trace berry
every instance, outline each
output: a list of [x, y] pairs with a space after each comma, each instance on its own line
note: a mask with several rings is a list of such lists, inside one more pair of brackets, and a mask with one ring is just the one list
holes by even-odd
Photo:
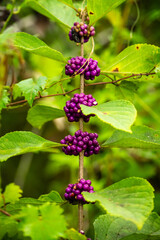
[[[98, 154], [99, 150], [100, 150], [100, 146], [97, 140], [98, 136], [98, 134], [97, 133], [93, 133], [83, 132], [81, 130], [77, 130], [79, 131], [76, 131], [74, 136], [69, 135], [65, 137], [65, 138], [61, 140], [61, 144], [65, 144], [68, 146], [64, 146], [63, 145], [62, 150], [66, 155], [73, 155], [78, 156], [80, 152], [82, 152], [84, 149], [84, 156], [89, 157], [89, 156], [94, 154]], [[85, 188], [89, 190], [94, 190], [87, 187], [91, 184], [90, 183], [87, 179], [88, 183], [87, 181]], [[84, 181], [86, 180], [81, 179], [79, 183], [80, 184], [84, 184]], [[68, 186], [68, 190], [70, 187], [71, 186]], [[67, 193], [69, 193], [68, 191]]]
[[88, 42], [88, 41], [90, 37], [95, 35], [95, 28], [92, 26], [90, 26], [84, 23], [81, 23], [75, 22], [73, 27], [71, 29], [69, 33], [69, 37], [71, 41], [75, 41], [76, 43], [80, 43], [81, 41], [81, 37], [84, 37], [84, 42]]
[[65, 74], [70, 76], [74, 76], [78, 74], [84, 74], [84, 78], [87, 80], [94, 80], [96, 76], [99, 76], [100, 74], [100, 68], [98, 66], [98, 61], [91, 59], [93, 58], [87, 59], [86, 59], [82, 57], [76, 56], [78, 57], [73, 58], [69, 60], [68, 59], [68, 64], [66, 64], [65, 69]]
[[[90, 180], [80, 179], [78, 183], [74, 184], [69, 184], [65, 191], [65, 192], [64, 196], [66, 200], [67, 200], [72, 204], [76, 204], [80, 203], [84, 204], [88, 204], [90, 202], [87, 202], [84, 198], [82, 194], [82, 192], [87, 191], [87, 192], [91, 192], [90, 187], [93, 189], [92, 192], [94, 192], [93, 186], [92, 188], [91, 183], [91, 181]], [[73, 187], [68, 187], [71, 186]]]
[[[83, 236], [85, 234], [83, 230], [80, 230], [79, 233], [81, 233]], [[87, 238], [87, 240], [91, 240], [91, 238]]]
[[[74, 94], [74, 97], [70, 99], [72, 100], [66, 102], [66, 107], [65, 105], [64, 110], [68, 119], [68, 121], [73, 122], [73, 121], [78, 122], [80, 118], [84, 118], [83, 119], [84, 122], [88, 122], [91, 116], [95, 116], [94, 114], [86, 115], [83, 114], [80, 107], [80, 104], [82, 104], [90, 107], [93, 106], [97, 105], [96, 99], [91, 96], [93, 95], [78, 94]], [[83, 142], [79, 142], [79, 146], [81, 147], [83, 146]]]

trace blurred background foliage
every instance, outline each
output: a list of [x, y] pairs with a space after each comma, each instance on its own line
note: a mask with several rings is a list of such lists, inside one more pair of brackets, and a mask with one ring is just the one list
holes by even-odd
[[[2, 85], [7, 86], [28, 78], [37, 78], [40, 76], [46, 76], [52, 81], [59, 80], [64, 69], [61, 63], [14, 48], [7, 37], [7, 33], [14, 31], [22, 31], [37, 36], [53, 48], [63, 53], [65, 57], [78, 56], [81, 49], [68, 39], [68, 29], [61, 24], [51, 21], [46, 17], [36, 12], [30, 8], [25, 7], [21, 9], [18, 7], [24, 2], [19, 0], [14, 9], [14, 13], [9, 22], [8, 27], [2, 37], [0, 34], [0, 89]], [[98, 60], [99, 64], [102, 69], [120, 52], [129, 45], [140, 43], [147, 43], [159, 46], [160, 33], [159, 29], [160, 19], [160, 14], [159, 1], [129, 0], [114, 10], [97, 22], [95, 26], [96, 32], [95, 39], [95, 51], [92, 57]], [[4, 188], [8, 183], [14, 182], [22, 187], [23, 191], [23, 196], [37, 197], [52, 190], [56, 190], [63, 196], [67, 184], [76, 182], [78, 173], [78, 158], [64, 155], [60, 148], [51, 153], [27, 154], [11, 158], [7, 162], [1, 163], [1, 187]], [[155, 209], [160, 215], [160, 154], [159, 150], [115, 149], [102, 149], [100, 154], [86, 158], [84, 162], [85, 165], [84, 176], [92, 180], [95, 190], [103, 188], [122, 179], [132, 176], [142, 177], [147, 179], [151, 183], [155, 189]], [[142, 82], [137, 78], [137, 84], [133, 84], [133, 88], [129, 88], [117, 85], [103, 85], [94, 87], [86, 88], [85, 93], [87, 94], [91, 93], [96, 99], [99, 104], [110, 100], [119, 99], [127, 99], [133, 102], [137, 110], [138, 114], [135, 125], [146, 125], [155, 129], [160, 130], [160, 110], [159, 106], [160, 102], [160, 83]], [[40, 129], [33, 128], [26, 120], [29, 105], [27, 103], [13, 107], [9, 107], [2, 110], [0, 126], [0, 135], [2, 136], [8, 132], [18, 130], [24, 130], [31, 131], [47, 139], [59, 142], [65, 135], [74, 133], [78, 128], [78, 123], [68, 123], [66, 118], [61, 118], [48, 122]], [[100, 144], [113, 134], [113, 128], [101, 122], [95, 117], [90, 120], [89, 124], [85, 124], [85, 131], [98, 132]], [[63, 109], [66, 101], [70, 99], [74, 93], [69, 95], [42, 99], [33, 103], [44, 104]], [[2, 29], [12, 7], [12, 1], [7, 1], [0, 1], [0, 28]], [[77, 222], [73, 220], [73, 215], [77, 220], [77, 207], [66, 204], [64, 206], [66, 217], [70, 226], [76, 228]], [[89, 224], [93, 222], [97, 214], [100, 214], [101, 209], [95, 209], [92, 205], [84, 207], [89, 210], [85, 217], [86, 221], [85, 227], [88, 229]], [[79, 86], [79, 77], [72, 80], [66, 80], [62, 82], [63, 88], [66, 92]], [[46, 90], [46, 94], [60, 93], [62, 90], [60, 83]], [[85, 56], [88, 56], [91, 50], [91, 39], [85, 46]], [[123, 83], [127, 86], [127, 82]]]

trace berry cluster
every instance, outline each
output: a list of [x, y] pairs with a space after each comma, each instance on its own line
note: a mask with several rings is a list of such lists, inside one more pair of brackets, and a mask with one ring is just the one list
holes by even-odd
[[84, 122], [88, 122], [91, 116], [95, 116], [94, 114], [86, 115], [83, 114], [81, 110], [80, 105], [81, 104], [91, 107], [92, 106], [94, 106], [98, 104], [95, 99], [96, 98], [93, 98], [91, 94], [87, 95], [83, 94], [85, 93], [78, 94], [76, 93], [72, 99], [71, 97], [71, 100], [66, 102], [66, 107], [65, 105], [64, 110], [68, 119], [69, 122], [74, 122], [72, 121], [78, 122], [80, 118], [83, 118]]
[[86, 24], [81, 22], [82, 23], [75, 22], [73, 27], [71, 29], [69, 33], [69, 37], [71, 41], [76, 41], [74, 42], [80, 43], [81, 41], [81, 37], [84, 37], [84, 42], [88, 42], [88, 41], [90, 37], [95, 35], [95, 28], [92, 26], [90, 26]]
[[98, 154], [100, 147], [98, 141], [97, 142], [98, 135], [97, 133], [93, 133], [83, 132], [81, 130], [77, 130], [79, 131], [76, 131], [74, 136], [69, 135], [65, 137], [65, 138], [61, 140], [61, 144], [65, 144], [69, 145], [67, 146], [62, 147], [62, 151], [67, 155], [73, 155], [77, 156], [81, 152], [84, 150], [84, 156], [88, 157], [93, 154]]
[[87, 202], [84, 198], [82, 194], [82, 192], [87, 192], [92, 193], [94, 192], [94, 188], [91, 186], [91, 182], [90, 180], [86, 180], [82, 178], [83, 179], [80, 179], [78, 183], [74, 184], [69, 184], [65, 191], [65, 192], [64, 196], [66, 200], [67, 200], [72, 204], [76, 204], [80, 203], [85, 204], [90, 202]]
[[[83, 230], [78, 231], [83, 235], [85, 234]], [[91, 238], [87, 238], [87, 240], [91, 240]]]
[[95, 76], [99, 76], [100, 74], [100, 69], [97, 64], [98, 64], [98, 61], [91, 58], [87, 60], [84, 58], [80, 56], [79, 57], [77, 56], [78, 57], [72, 58], [69, 60], [68, 61], [69, 64], [66, 64], [65, 69], [65, 74], [71, 76], [73, 76], [79, 74], [84, 74], [84, 78], [87, 80], [94, 80], [95, 78]]

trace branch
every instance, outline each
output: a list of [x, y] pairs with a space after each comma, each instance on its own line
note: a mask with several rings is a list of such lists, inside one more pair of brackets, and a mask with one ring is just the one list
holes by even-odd
[[[121, 81], [132, 77], [136, 77], [147, 76], [157, 74], [155, 73], [144, 73], [136, 74], [132, 74], [129, 76], [124, 77], [120, 79], [114, 81], [113, 79], [103, 72], [102, 74], [111, 79], [113, 81], [107, 82], [99, 82], [88, 84], [84, 84], [85, 87], [87, 87], [99, 85], [114, 84]], [[69, 91], [63, 93], [55, 94], [47, 95], [43, 96], [39, 96], [35, 97], [35, 100], [37, 100], [41, 98], [51, 97], [60, 96], [64, 96], [70, 93], [80, 89], [81, 88], [77, 88], [73, 89]], [[23, 103], [25, 103], [28, 101], [26, 100], [21, 100], [19, 101], [18, 101], [11, 103], [8, 104], [7, 107]]]
[[10, 217], [12, 215], [10, 214], [4, 210], [2, 209], [0, 209], [0, 212], [4, 214], [5, 215]]

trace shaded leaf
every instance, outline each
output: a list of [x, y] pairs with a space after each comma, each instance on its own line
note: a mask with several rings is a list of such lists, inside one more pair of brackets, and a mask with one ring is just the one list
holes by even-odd
[[106, 123], [110, 124], [112, 127], [123, 130], [124, 131], [131, 132], [130, 126], [134, 123], [136, 116], [136, 110], [134, 106], [131, 102], [124, 100], [114, 100], [116, 101], [111, 101], [94, 107], [90, 107], [83, 105], [81, 105], [82, 112], [86, 115], [93, 114], [94, 114], [101, 120]]
[[92, 24], [94, 23], [101, 18], [106, 14], [111, 11], [111, 10], [115, 8], [125, 1], [126, 0], [97, 0], [95, 1], [91, 0], [87, 0], [87, 7], [88, 13], [90, 20], [90, 24]]
[[159, 149], [160, 147], [160, 131], [154, 130], [148, 127], [144, 126], [133, 126], [132, 129], [132, 134], [123, 132], [121, 131], [114, 131], [113, 135], [101, 146], [106, 147], [111, 147], [130, 148], [140, 148], [155, 149]]
[[40, 128], [44, 125], [43, 124], [51, 120], [65, 116], [65, 115], [64, 111], [59, 109], [44, 105], [34, 105], [28, 112], [27, 119], [30, 124], [35, 127]]
[[154, 198], [152, 186], [146, 180], [141, 178], [132, 177], [123, 180], [112, 185], [102, 190], [92, 193], [84, 192], [83, 194], [86, 200], [93, 202], [98, 201], [101, 206], [110, 214], [113, 216], [117, 216], [130, 221], [136, 224], [139, 229], [141, 228], [153, 209], [153, 198]]
[[17, 221], [7, 216], [3, 215], [0, 214], [0, 240], [2, 239], [6, 239], [4, 237], [6, 233], [8, 238], [9, 236], [9, 238], [14, 236], [14, 234], [15, 236], [18, 230], [17, 225], [18, 225]]
[[19, 33], [12, 34], [12, 35], [14, 39], [14, 45], [19, 48], [21, 48], [32, 53], [45, 57], [58, 61], [65, 63], [66, 63], [66, 60], [62, 54], [56, 50], [49, 47], [48, 45], [38, 38], [34, 36], [27, 33], [21, 32], [17, 32]]
[[95, 231], [95, 235], [96, 239], [101, 240], [136, 240], [158, 240], [160, 237], [160, 217], [156, 214], [158, 213], [151, 213], [151, 214], [144, 224], [142, 229], [140, 230], [137, 229], [136, 225], [131, 222], [125, 220], [121, 218], [114, 217], [109, 215], [102, 215], [95, 220], [94, 225]]
[[50, 202], [55, 202], [60, 203], [64, 202], [59, 193], [55, 191], [51, 191], [49, 194], [45, 194], [40, 196], [38, 200], [45, 202], [43, 201], [47, 202], [45, 201]]
[[17, 131], [9, 133], [8, 133], [0, 138], [0, 161], [4, 161], [11, 157], [29, 152], [36, 152], [44, 150], [48, 151], [46, 150], [49, 148], [62, 146], [62, 144], [57, 143], [50, 141], [47, 140], [31, 132], [27, 131]]

